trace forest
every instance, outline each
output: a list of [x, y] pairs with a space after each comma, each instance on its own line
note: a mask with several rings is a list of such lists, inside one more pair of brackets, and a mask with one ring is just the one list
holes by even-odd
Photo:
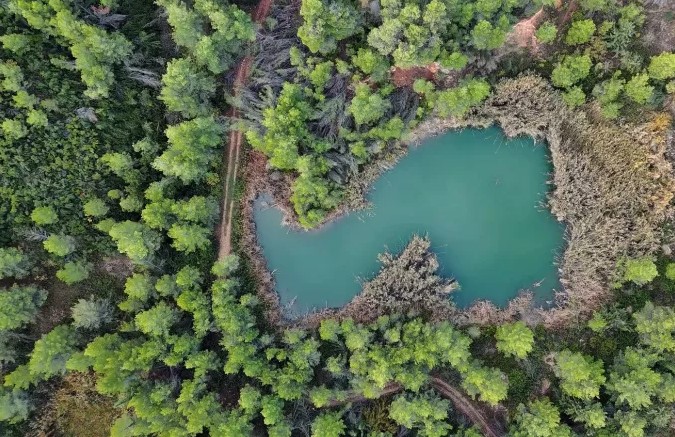
[[[663, 437], [675, 435], [675, 173], [675, 3], [665, 0], [221, 0], [0, 0], [0, 436], [59, 436], [480, 437]], [[508, 134], [530, 135], [549, 144], [554, 168], [549, 209], [567, 224], [567, 248], [560, 265], [565, 287], [551, 308], [512, 304], [487, 316], [457, 308], [448, 296], [457, 285], [437, 274], [438, 262], [428, 240], [415, 236], [401, 253], [382, 253], [380, 273], [363, 283], [363, 292], [347, 307], [294, 318], [282, 311], [251, 228], [251, 200], [263, 191], [271, 192], [292, 229], [313, 230], [366, 203], [364, 196], [373, 180], [406, 153], [406, 145], [431, 130], [498, 124]]]

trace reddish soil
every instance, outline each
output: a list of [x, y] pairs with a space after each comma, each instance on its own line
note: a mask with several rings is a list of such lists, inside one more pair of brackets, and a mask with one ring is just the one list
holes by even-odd
[[[570, 1], [567, 6], [565, 13], [558, 21], [557, 28], [562, 30], [564, 26], [569, 22], [571, 18], [573, 13], [578, 9], [578, 3], [575, 1]], [[560, 11], [563, 5], [561, 0], [556, 2], [556, 8]]]
[[401, 87], [412, 86], [415, 80], [421, 78], [431, 81], [433, 81], [439, 69], [438, 65], [435, 63], [424, 67], [415, 67], [404, 69], [397, 67], [392, 68], [391, 72], [392, 74], [392, 81], [396, 87]]
[[525, 48], [529, 47], [536, 52], [538, 43], [535, 34], [537, 29], [545, 17], [545, 13], [543, 8], [542, 8], [531, 17], [520, 21], [514, 26], [509, 36], [509, 40], [514, 44], [519, 47]]
[[[219, 261], [232, 252], [231, 242], [231, 233], [234, 202], [232, 195], [236, 184], [240, 158], [240, 153], [243, 140], [243, 132], [239, 130], [230, 130], [228, 138], [228, 145], [223, 154], [223, 162], [226, 162], [226, 169], [224, 175], [223, 197], [221, 207], [221, 218], [218, 230], [218, 238], [219, 244], [218, 257]], [[245, 83], [249, 76], [252, 62], [251, 56], [247, 56], [240, 61], [235, 70], [235, 77], [233, 85], [233, 93], [236, 97], [239, 90]], [[262, 23], [267, 16], [273, 0], [260, 0], [252, 15], [253, 21], [258, 24]], [[235, 121], [239, 116], [239, 111], [233, 107], [228, 115]]]

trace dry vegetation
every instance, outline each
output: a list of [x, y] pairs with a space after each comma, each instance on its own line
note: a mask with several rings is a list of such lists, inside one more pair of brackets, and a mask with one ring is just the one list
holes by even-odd
[[644, 124], [619, 126], [589, 120], [585, 113], [571, 111], [558, 100], [546, 82], [533, 76], [503, 82], [485, 105], [484, 115], [501, 123], [508, 135], [526, 134], [547, 139], [554, 167], [553, 182], [555, 187], [550, 199], [550, 208], [558, 219], [567, 223], [567, 247], [559, 265], [564, 289], [556, 297], [557, 310], [542, 314], [547, 324], [554, 324], [591, 311], [608, 298], [608, 283], [612, 282], [617, 261], [624, 256], [634, 257], [655, 253], [661, 239], [659, 227], [669, 213], [669, 204], [675, 188], [670, 165], [665, 159], [667, 122], [662, 114], [655, 114]]
[[456, 289], [458, 284], [453, 280], [443, 278], [437, 275], [439, 265], [436, 255], [430, 251], [430, 239], [414, 236], [402, 252], [397, 255], [386, 253], [381, 254], [377, 257], [381, 263], [381, 268], [378, 274], [371, 280], [364, 283], [362, 292], [353, 299], [341, 312], [360, 321], [372, 320], [381, 315], [411, 311], [422, 313], [444, 314], [449, 315], [454, 312], [454, 307], [448, 297], [451, 292]]
[[611, 296], [610, 287], [618, 260], [624, 257], [636, 257], [653, 253], [658, 249], [662, 236], [659, 226], [670, 214], [669, 204], [675, 190], [671, 166], [664, 156], [668, 145], [670, 118], [664, 114], [648, 114], [643, 124], [626, 124], [619, 126], [592, 119], [593, 107], [581, 112], [568, 109], [543, 79], [530, 75], [502, 82], [482, 108], [466, 121], [448, 120], [427, 122], [410, 138], [415, 141], [450, 128], [469, 126], [485, 126], [497, 121], [508, 136], [528, 135], [548, 143], [554, 168], [551, 182], [555, 187], [549, 199], [549, 206], [558, 219], [567, 223], [567, 247], [560, 261], [561, 280], [564, 289], [557, 293], [554, 309], [532, 311], [530, 297], [526, 292], [501, 312], [489, 302], [480, 302], [466, 312], [463, 318], [465, 322], [498, 323], [515, 316], [539, 319], [549, 326], [568, 322], [591, 312]]
[[111, 398], [99, 394], [96, 390], [96, 380], [93, 374], [72, 372], [67, 374], [53, 393], [45, 408], [41, 409], [41, 414], [33, 423], [28, 437], [62, 436], [69, 437], [106, 437], [110, 435], [110, 429], [113, 423], [122, 412], [115, 407]]

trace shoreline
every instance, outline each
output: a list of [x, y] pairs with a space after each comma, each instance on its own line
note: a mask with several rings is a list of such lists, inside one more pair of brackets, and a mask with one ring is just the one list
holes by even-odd
[[[366, 165], [360, 174], [352, 178], [346, 187], [346, 198], [338, 208], [329, 214], [316, 230], [350, 212], [367, 208], [369, 204], [366, 197], [373, 182], [405, 155], [410, 147], [418, 147], [425, 140], [452, 130], [498, 126], [508, 138], [526, 135], [538, 142], [546, 142], [553, 166], [550, 182], [553, 186], [547, 195], [547, 207], [557, 220], [566, 224], [565, 243], [558, 266], [562, 290], [555, 292], [549, 307], [535, 306], [532, 291], [522, 290], [502, 308], [487, 300], [477, 300], [467, 308], [440, 309], [429, 316], [433, 320], [448, 320], [461, 325], [487, 325], [522, 319], [531, 324], [541, 324], [550, 328], [559, 327], [584, 318], [600, 305], [611, 299], [612, 291], [609, 286], [616, 261], [630, 249], [639, 255], [653, 253], [658, 245], [654, 238], [636, 242], [639, 247], [633, 248], [626, 242], [625, 246], [595, 249], [604, 256], [608, 253], [617, 259], [597, 259], [598, 252], [591, 262], [598, 261], [597, 269], [579, 265], [579, 259], [603, 241], [590, 241], [590, 236], [596, 235], [584, 228], [589, 220], [584, 214], [575, 214], [573, 201], [586, 194], [568, 190], [569, 163], [576, 158], [572, 153], [587, 152], [572, 139], [565, 138], [569, 126], [580, 126], [579, 131], [592, 131], [596, 125], [590, 122], [585, 113], [566, 108], [546, 82], [537, 77], [526, 76], [501, 82], [483, 105], [463, 120], [430, 118], [418, 124], [382, 157]], [[291, 174], [278, 174], [272, 179], [266, 167], [266, 159], [261, 153], [254, 151], [249, 154], [245, 172], [245, 193], [241, 201], [243, 226], [242, 245], [253, 266], [258, 286], [258, 295], [264, 303], [266, 319], [273, 325], [315, 327], [325, 318], [351, 318], [363, 322], [370, 321], [358, 311], [359, 292], [343, 307], [322, 309], [291, 319], [287, 318], [274, 287], [274, 281], [256, 237], [253, 205], [259, 194], [268, 193], [273, 200], [273, 206], [281, 210], [283, 217], [282, 225], [301, 230], [289, 201]], [[659, 162], [659, 177], [671, 198], [675, 188], [669, 163]], [[672, 213], [664, 204], [654, 219], [659, 223]], [[533, 82], [514, 96], [514, 90], [523, 87], [514, 81], [528, 81]], [[664, 145], [650, 158], [663, 160]], [[653, 227], [643, 232], [657, 238], [659, 230]]]

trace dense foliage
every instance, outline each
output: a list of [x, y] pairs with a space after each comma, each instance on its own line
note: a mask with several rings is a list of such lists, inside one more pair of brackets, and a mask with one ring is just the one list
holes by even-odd
[[[382, 272], [365, 284], [360, 304], [364, 323], [349, 317], [325, 318], [312, 327], [269, 327], [244, 258], [232, 255], [216, 260], [213, 230], [218, 220], [224, 138], [230, 128], [244, 129], [249, 145], [266, 156], [270, 169], [292, 174], [288, 198], [302, 227], [316, 227], [350, 195], [348, 185], [395, 148], [405, 133], [426, 117], [466, 117], [487, 98], [496, 79], [531, 67], [548, 76], [570, 106], [598, 107], [598, 116], [617, 120], [637, 108], [659, 108], [675, 89], [675, 53], [647, 54], [638, 36], [646, 18], [641, 1], [582, 0], [568, 22], [556, 19], [553, 2], [518, 0], [383, 0], [376, 4], [346, 0], [302, 0], [298, 5], [279, 3], [263, 26], [236, 5], [212, 0], [103, 1], [9, 0], [0, 4], [0, 170], [0, 347], [0, 435], [14, 436], [50, 426], [49, 415], [66, 435], [82, 436], [103, 430], [113, 436], [247, 436], [264, 429], [269, 436], [479, 436], [466, 420], [501, 406], [512, 436], [646, 436], [672, 433], [675, 398], [675, 264], [669, 258], [625, 257], [619, 262], [613, 290], [615, 301], [596, 312], [591, 320], [549, 332], [525, 313], [497, 326], [461, 326], [427, 318], [430, 306], [455, 311], [446, 296], [457, 284], [436, 275], [438, 264], [425, 239], [417, 238], [398, 256], [382, 254]], [[513, 24], [542, 7], [549, 18], [534, 32], [546, 59], [524, 62], [506, 45]], [[247, 53], [254, 54], [252, 80], [242, 95], [231, 99], [229, 70]], [[246, 120], [230, 119], [238, 106]], [[81, 416], [99, 406], [107, 413]]]

